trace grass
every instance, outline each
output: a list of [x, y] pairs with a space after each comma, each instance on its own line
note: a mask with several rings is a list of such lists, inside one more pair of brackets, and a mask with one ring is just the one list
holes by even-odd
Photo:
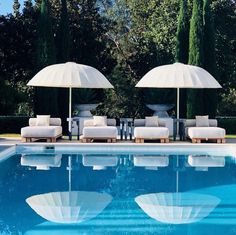
[[1, 135], [0, 133], [0, 137], [4, 138], [5, 136], [5, 138], [8, 137], [13, 137], [11, 138], [15, 137], [13, 138], [17, 137], [20, 137], [20, 134], [10, 133], [11, 134], [7, 133], [2, 133]]
[[234, 134], [230, 135], [226, 135], [226, 138], [233, 139], [231, 138], [236, 138], [236, 135], [232, 135]]

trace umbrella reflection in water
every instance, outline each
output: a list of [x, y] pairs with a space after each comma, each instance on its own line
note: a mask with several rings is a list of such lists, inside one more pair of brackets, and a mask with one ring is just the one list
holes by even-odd
[[26, 199], [26, 201], [31, 208], [39, 215], [45, 219], [52, 222], [61, 223], [80, 223], [84, 221], [89, 220], [95, 217], [105, 209], [112, 200], [112, 196], [106, 193], [102, 193], [86, 191], [71, 191], [71, 175], [72, 171], [71, 162], [71, 155], [68, 159], [69, 181], [69, 191], [61, 192], [51, 192], [32, 196]]
[[[176, 171], [176, 192], [166, 192], [147, 194], [141, 195], [136, 197], [135, 200], [140, 207], [147, 215], [156, 220], [163, 223], [176, 224], [180, 224], [193, 223], [201, 220], [209, 215], [220, 202], [220, 200], [218, 197], [205, 194], [194, 193], [190, 192], [179, 192], [179, 173], [180, 172]], [[177, 170], [179, 165], [179, 156], [177, 156], [176, 160]]]

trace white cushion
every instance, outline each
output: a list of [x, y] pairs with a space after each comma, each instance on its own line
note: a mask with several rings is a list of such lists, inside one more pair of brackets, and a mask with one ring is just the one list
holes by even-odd
[[27, 127], [21, 128], [21, 136], [27, 138], [25, 137], [32, 138], [36, 137], [34, 138], [40, 137], [44, 138], [51, 137], [55, 137], [62, 134], [62, 127], [60, 126], [29, 126]]
[[207, 115], [205, 116], [196, 116], [196, 127], [209, 127], [209, 116]]
[[37, 115], [36, 122], [36, 126], [49, 126], [50, 124], [50, 115]]
[[151, 139], [168, 138], [169, 136], [169, 129], [165, 127], [135, 127], [134, 130], [134, 137], [136, 138]]
[[93, 117], [94, 121], [94, 126], [107, 126], [107, 117], [105, 116], [95, 116]]
[[188, 130], [188, 135], [191, 139], [195, 138], [204, 139], [212, 139], [225, 138], [225, 133], [226, 135], [225, 129], [217, 127], [189, 127]]
[[96, 126], [92, 127], [84, 127], [83, 130], [83, 137], [86, 138], [117, 138], [117, 136], [118, 132], [116, 127], [112, 126]]
[[158, 127], [159, 126], [158, 121], [158, 117], [156, 116], [152, 116], [150, 117], [145, 117], [145, 126], [148, 127]]
[[[61, 126], [61, 119], [59, 118], [50, 118], [49, 124], [51, 125], [49, 126]], [[29, 121], [29, 126], [36, 126], [36, 124], [37, 118], [30, 118]]]

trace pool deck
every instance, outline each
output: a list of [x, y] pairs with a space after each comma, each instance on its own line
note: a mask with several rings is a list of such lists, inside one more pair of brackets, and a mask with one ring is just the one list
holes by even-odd
[[225, 143], [221, 144], [213, 143], [196, 143], [194, 144], [189, 141], [170, 141], [170, 143], [151, 142], [143, 143], [134, 143], [134, 141], [119, 141], [119, 140], [115, 143], [100, 142], [88, 143], [82, 143], [81, 141], [75, 140], [70, 141], [67, 139], [59, 139], [57, 143], [42, 142], [22, 143], [20, 138], [12, 138], [0, 138], [0, 162], [16, 154], [25, 154], [34, 152], [40, 154], [47, 152], [52, 152], [55, 154], [62, 154], [66, 151], [67, 154], [76, 154], [80, 153], [87, 154], [121, 154], [157, 154], [176, 154], [177, 151], [180, 154], [184, 154], [188, 155], [194, 152], [199, 155], [227, 156], [232, 156], [236, 158], [236, 139], [227, 139]]
[[[52, 143], [52, 144], [61, 145], [67, 145], [65, 144], [72, 145], [78, 144], [81, 145], [94, 145], [99, 144], [100, 146], [103, 145], [151, 145], [159, 145], [157, 146], [164, 145], [170, 145], [168, 146], [175, 145], [200, 145], [204, 144], [205, 145], [205, 143], [200, 144], [194, 144], [189, 141], [176, 141], [170, 140], [170, 143], [166, 144], [167, 143], [162, 144], [158, 142], [148, 142], [140, 144], [141, 143], [134, 143], [134, 141], [121, 141], [119, 140], [115, 143], [98, 142], [90, 143], [82, 143], [81, 141], [75, 140], [69, 141], [71, 140], [65, 139], [59, 139], [56, 143]], [[0, 140], [0, 146], [5, 146], [20, 145], [24, 144], [29, 145], [37, 144], [35, 145], [47, 145], [51, 143], [44, 142], [21, 143], [21, 138], [11, 137], [5, 137], [7, 138], [1, 137]], [[227, 144], [233, 145], [231, 144], [236, 144], [236, 138], [228, 138], [227, 140], [226, 138], [226, 143], [224, 144], [223, 145], [229, 145]], [[206, 143], [208, 145], [216, 145], [214, 142], [209, 142], [211, 143]], [[217, 144], [217, 145], [222, 145], [222, 144]]]

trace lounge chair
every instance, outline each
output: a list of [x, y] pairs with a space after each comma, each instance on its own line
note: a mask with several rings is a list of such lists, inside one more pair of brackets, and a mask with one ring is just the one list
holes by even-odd
[[192, 143], [201, 143], [202, 140], [214, 140], [218, 143], [225, 143], [225, 137], [226, 133], [225, 129], [218, 127], [217, 126], [217, 120], [215, 119], [209, 119], [209, 125], [207, 126], [197, 126], [196, 123], [196, 119], [187, 119], [185, 122], [185, 132], [186, 136], [192, 140]]
[[160, 140], [161, 143], [168, 143], [169, 141], [169, 130], [165, 125], [165, 121], [161, 120], [158, 120], [158, 126], [146, 126], [146, 120], [144, 119], [135, 119], [134, 122], [134, 134], [135, 142], [138, 143], [144, 143], [144, 140]]
[[82, 134], [81, 138], [84, 143], [90, 142], [94, 140], [107, 140], [107, 142], [110, 142], [115, 143], [117, 139], [118, 131], [116, 127], [116, 120], [114, 119], [107, 119], [106, 123], [103, 125], [96, 126], [94, 122], [94, 119], [84, 120], [83, 136]]
[[30, 142], [39, 139], [46, 139], [48, 143], [49, 142], [56, 142], [57, 138], [61, 137], [62, 135], [61, 119], [59, 118], [50, 118], [49, 121], [49, 125], [45, 125], [37, 126], [37, 118], [30, 118], [29, 121], [29, 126], [21, 128], [21, 132], [22, 142]]

